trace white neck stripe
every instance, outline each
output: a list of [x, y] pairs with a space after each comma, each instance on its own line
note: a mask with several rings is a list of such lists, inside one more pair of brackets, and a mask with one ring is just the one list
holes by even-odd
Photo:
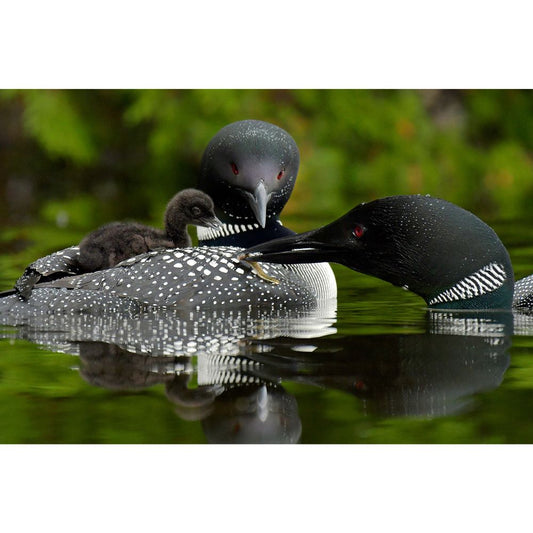
[[[198, 240], [201, 241], [212, 240], [218, 238], [260, 229], [262, 228], [257, 222], [252, 224], [224, 224], [220, 227], [214, 229], [205, 227], [197, 226], [197, 232]], [[284, 226], [279, 219], [275, 220], [279, 225]]]
[[253, 224], [224, 224], [220, 227], [216, 228], [197, 227], [197, 232], [198, 240], [201, 241], [210, 240], [222, 237], [226, 237], [230, 235], [242, 233], [248, 231], [250, 231], [261, 228], [257, 222]]
[[495, 291], [502, 286], [508, 277], [502, 264], [495, 263], [490, 263], [472, 274], [466, 277], [453, 286], [434, 297], [427, 303], [430, 305], [474, 298]]

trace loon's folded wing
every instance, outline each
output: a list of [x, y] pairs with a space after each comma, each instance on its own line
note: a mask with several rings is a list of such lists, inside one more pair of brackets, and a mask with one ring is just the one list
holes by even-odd
[[51, 280], [67, 276], [76, 275], [80, 273], [79, 264], [79, 246], [72, 246], [38, 259], [32, 263], [27, 267], [22, 275], [15, 283], [15, 291], [21, 295], [24, 299], [28, 299], [34, 287], [37, 283]]

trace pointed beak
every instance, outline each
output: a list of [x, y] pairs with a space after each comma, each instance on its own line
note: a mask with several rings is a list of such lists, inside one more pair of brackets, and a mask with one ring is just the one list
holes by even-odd
[[328, 238], [329, 234], [326, 227], [292, 236], [274, 240], [255, 246], [244, 251], [240, 258], [247, 261], [258, 262], [267, 262], [283, 264], [296, 263], [329, 262], [339, 262], [339, 258], [343, 251], [343, 247], [334, 243]]
[[263, 181], [261, 181], [252, 193], [245, 191], [245, 194], [251, 208], [259, 224], [264, 228], [266, 224], [267, 212], [267, 206], [271, 195], [267, 191]]
[[215, 216], [211, 217], [202, 218], [199, 225], [215, 229], [221, 227], [223, 223]]

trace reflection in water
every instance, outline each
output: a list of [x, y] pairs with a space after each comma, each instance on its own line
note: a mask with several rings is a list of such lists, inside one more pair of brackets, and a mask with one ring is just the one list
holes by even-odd
[[217, 443], [296, 443], [300, 438], [302, 427], [298, 412], [297, 401], [280, 386], [263, 384], [259, 386], [244, 385], [239, 387], [230, 388], [215, 402], [213, 412], [203, 419], [202, 423], [206, 437], [210, 442]]
[[501, 382], [509, 364], [510, 332], [512, 328], [512, 316], [468, 316], [433, 312], [428, 315], [428, 333], [407, 335], [366, 335], [343, 338], [317, 339], [314, 353], [295, 353], [290, 344], [280, 343], [268, 354], [253, 356], [254, 360], [263, 363], [263, 372], [272, 365], [272, 371], [285, 380], [293, 380], [344, 391], [364, 400], [367, 411], [383, 416], [442, 416], [458, 412], [467, 404], [469, 397], [475, 393], [496, 388]]
[[85, 341], [110, 343], [130, 352], [155, 356], [168, 355], [187, 355], [206, 354], [233, 355], [246, 354], [242, 344], [246, 339], [266, 339], [284, 336], [311, 338], [335, 333], [336, 300], [324, 300], [318, 305], [311, 308], [301, 307], [285, 308], [281, 307], [223, 308], [199, 310], [162, 308], [145, 313], [87, 314], [55, 313], [30, 316], [18, 327], [16, 336], [47, 346], [54, 350], [74, 354], [78, 353], [78, 343]]
[[335, 301], [322, 307], [309, 310], [218, 310], [206, 316], [200, 312], [163, 311], [159, 314], [129, 316], [49, 315], [2, 334], [8, 336], [27, 339], [55, 350], [79, 355], [81, 376], [88, 382], [99, 387], [128, 390], [164, 384], [167, 397], [180, 418], [200, 421], [209, 442], [298, 442], [303, 432], [296, 398], [284, 389], [281, 382], [294, 382], [343, 391], [360, 399], [367, 413], [380, 416], [444, 416], [464, 410], [473, 394], [498, 387], [509, 364], [508, 352], [513, 328], [513, 314], [428, 312], [426, 332], [421, 334], [335, 335]]

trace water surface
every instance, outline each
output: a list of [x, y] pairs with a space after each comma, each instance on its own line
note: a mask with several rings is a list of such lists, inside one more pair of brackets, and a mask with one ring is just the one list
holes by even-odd
[[[93, 317], [87, 315], [38, 317], [27, 325], [0, 327], [0, 443], [199, 443], [216, 442], [379, 443], [524, 443], [533, 442], [533, 317], [508, 313], [429, 313], [420, 298], [384, 282], [335, 266], [339, 289], [338, 301], [325, 304], [318, 309], [270, 310], [220, 309], [214, 312], [164, 311], [151, 316]], [[533, 250], [525, 239], [514, 237], [521, 226], [507, 223], [496, 228], [508, 246], [519, 277], [533, 271]], [[2, 287], [8, 289], [20, 267], [10, 255], [2, 257], [3, 273]]]

